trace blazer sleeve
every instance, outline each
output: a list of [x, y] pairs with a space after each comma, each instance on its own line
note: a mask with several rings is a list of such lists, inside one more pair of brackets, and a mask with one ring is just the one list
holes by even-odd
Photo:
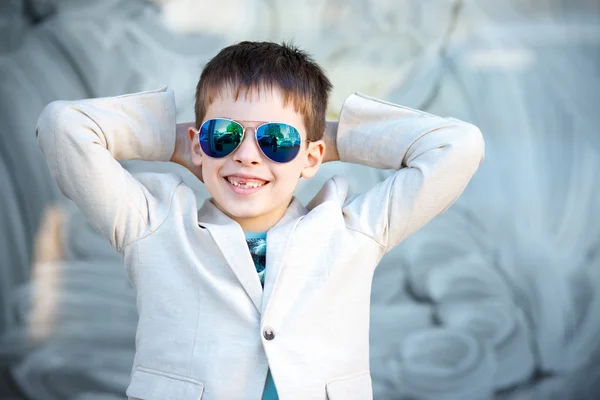
[[433, 218], [447, 209], [460, 195], [484, 158], [484, 142], [480, 130], [471, 124], [450, 118], [442, 118], [420, 111], [376, 99], [357, 93], [348, 98], [344, 104], [340, 117], [336, 142], [341, 161], [360, 164], [383, 169], [395, 169], [395, 173], [366, 192], [346, 200], [342, 211], [348, 227], [369, 236], [388, 251]]
[[163, 89], [116, 97], [91, 99], [76, 101], [55, 101], [46, 106], [39, 117], [36, 130], [38, 143], [47, 160], [50, 171], [63, 195], [73, 200], [92, 225], [119, 251], [125, 246], [153, 230], [158, 221], [153, 221], [152, 207], [157, 203], [151, 192], [122, 167], [118, 160], [128, 160], [139, 159], [151, 161], [169, 161], [175, 146], [175, 102], [173, 92]]

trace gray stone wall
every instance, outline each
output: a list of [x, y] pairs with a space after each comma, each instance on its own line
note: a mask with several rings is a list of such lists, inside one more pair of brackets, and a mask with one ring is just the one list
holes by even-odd
[[[35, 142], [35, 124], [42, 107], [53, 100], [116, 95], [168, 85], [176, 91], [179, 121], [192, 120], [194, 88], [203, 64], [222, 47], [238, 40], [294, 40], [324, 64], [335, 86], [328, 115], [335, 118], [344, 98], [356, 90], [442, 115], [454, 116], [477, 124], [485, 134], [487, 159], [458, 203], [381, 260], [372, 285], [371, 362], [375, 399], [596, 399], [600, 390], [600, 157], [600, 3], [592, 0], [422, 0], [418, 1], [322, 0], [295, 3], [282, 0], [223, 0], [219, 2], [176, 0], [3, 0], [0, 11], [0, 398], [57, 399], [123, 399], [133, 355], [136, 316], [134, 296], [118, 256], [95, 232], [72, 204], [58, 194]], [[333, 174], [348, 174], [354, 191], [362, 191], [388, 176], [386, 171], [336, 163], [326, 164], [315, 179], [301, 182], [297, 193], [305, 202]], [[128, 162], [128, 169], [179, 172], [202, 199], [208, 195], [202, 185], [176, 165]]]

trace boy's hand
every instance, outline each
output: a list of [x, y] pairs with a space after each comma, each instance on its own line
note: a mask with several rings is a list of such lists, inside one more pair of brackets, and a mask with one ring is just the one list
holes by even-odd
[[194, 122], [189, 122], [187, 123], [180, 123], [176, 125], [176, 142], [173, 154], [170, 161], [181, 165], [186, 168], [202, 182], [203, 182], [202, 172], [202, 168], [193, 164], [191, 154], [191, 138], [189, 132], [189, 128], [194, 126]]
[[325, 150], [325, 154], [322, 162], [325, 163], [326, 162], [339, 161], [339, 155], [337, 150], [337, 146], [336, 142], [337, 138], [338, 122], [336, 121], [326, 121], [326, 127], [324, 135], [324, 141], [326, 146]]

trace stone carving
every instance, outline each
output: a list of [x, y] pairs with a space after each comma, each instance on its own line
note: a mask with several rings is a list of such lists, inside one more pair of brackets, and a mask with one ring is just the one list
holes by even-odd
[[[57, 193], [35, 142], [35, 122], [44, 105], [53, 100], [114, 95], [168, 85], [176, 90], [179, 121], [192, 120], [194, 87], [203, 64], [222, 47], [238, 39], [271, 40], [291, 39], [314, 54], [328, 71], [336, 87], [328, 114], [334, 119], [344, 97], [356, 90], [442, 115], [452, 115], [478, 124], [486, 136], [487, 159], [457, 204], [391, 252], [381, 262], [373, 282], [371, 333], [371, 361], [375, 399], [529, 399], [546, 398], [593, 399], [600, 389], [600, 225], [594, 222], [600, 219], [600, 139], [597, 95], [600, 91], [600, 4], [590, 0], [419, 1], [317, 0], [307, 3], [278, 0], [226, 0], [217, 4], [184, 0], [9, 0], [0, 6], [0, 206], [0, 393], [36, 399], [121, 399], [129, 378], [136, 323], [135, 299], [118, 255], [96, 233], [74, 207]], [[353, 190], [362, 191], [388, 176], [387, 172], [338, 163], [326, 164], [316, 179], [301, 182], [297, 195], [306, 203], [329, 176], [340, 173], [351, 177]], [[124, 164], [130, 171], [174, 171], [180, 173], [201, 199], [207, 196], [204, 187], [176, 165], [130, 162]]]

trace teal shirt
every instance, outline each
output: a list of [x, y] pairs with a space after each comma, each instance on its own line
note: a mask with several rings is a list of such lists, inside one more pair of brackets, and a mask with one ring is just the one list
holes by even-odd
[[[267, 234], [265, 233], [244, 232], [249, 249], [253, 259], [258, 276], [262, 286], [264, 287], [264, 281], [266, 270], [266, 238]], [[278, 400], [278, 396], [272, 376], [269, 368], [266, 380], [262, 400]]]

